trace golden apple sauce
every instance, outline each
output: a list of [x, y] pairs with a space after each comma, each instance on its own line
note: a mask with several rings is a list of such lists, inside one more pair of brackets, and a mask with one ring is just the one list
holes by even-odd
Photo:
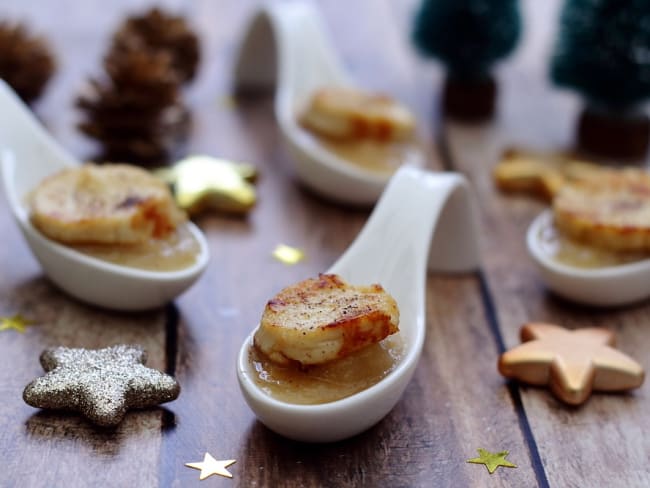
[[620, 252], [598, 248], [571, 239], [560, 233], [553, 225], [543, 227], [540, 231], [540, 242], [545, 253], [559, 263], [579, 268], [592, 269], [625, 264], [650, 258], [650, 254], [639, 252]]
[[312, 143], [320, 146], [344, 160], [350, 163], [368, 170], [380, 173], [392, 173], [404, 164], [419, 158], [420, 148], [414, 139], [399, 141], [393, 141], [381, 142], [369, 139], [351, 140], [341, 140], [327, 137], [313, 133], [305, 129], [305, 133]]
[[289, 403], [309, 405], [326, 403], [345, 398], [368, 388], [374, 385], [393, 371], [404, 355], [404, 344], [398, 333], [353, 353], [346, 357], [320, 365], [301, 367], [297, 364], [281, 365], [274, 363], [255, 347], [251, 347], [249, 353], [249, 363], [250, 371], [254, 372], [253, 379], [258, 386], [273, 398]]
[[115, 264], [151, 271], [177, 271], [193, 265], [200, 251], [199, 244], [185, 225], [179, 225], [175, 232], [162, 239], [151, 239], [145, 243], [126, 245], [113, 244], [109, 245], [103, 244], [81, 244], [69, 245], [74, 249], [84, 254]]

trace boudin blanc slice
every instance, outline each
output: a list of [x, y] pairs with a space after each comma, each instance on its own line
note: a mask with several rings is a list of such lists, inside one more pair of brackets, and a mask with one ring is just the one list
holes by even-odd
[[579, 241], [598, 247], [618, 251], [639, 251], [650, 252], [650, 176], [624, 172], [619, 175], [611, 175], [596, 181], [584, 182], [563, 187], [554, 200], [553, 207], [555, 224], [561, 232]]
[[186, 217], [176, 206], [169, 189], [165, 184], [143, 169], [123, 164], [97, 165], [88, 164], [77, 168], [66, 169], [45, 179], [29, 196], [32, 223], [44, 234], [53, 239], [68, 244], [96, 243], [101, 244], [137, 244], [152, 238], [161, 238], [173, 231]]
[[305, 127], [321, 135], [337, 139], [372, 139], [382, 142], [407, 139], [414, 135], [415, 127], [415, 118], [407, 108], [393, 99], [385, 95], [368, 93], [347, 87], [325, 87], [315, 92], [308, 102], [306, 108], [302, 114], [301, 121]]
[[311, 278], [285, 288], [267, 303], [259, 327], [254, 336], [254, 345], [273, 361], [280, 364], [299, 363], [305, 366], [325, 363], [344, 357], [357, 350], [377, 342], [398, 331], [399, 315], [397, 303], [380, 285], [354, 286], [346, 283], [339, 276], [332, 274], [322, 274], [317, 278]]

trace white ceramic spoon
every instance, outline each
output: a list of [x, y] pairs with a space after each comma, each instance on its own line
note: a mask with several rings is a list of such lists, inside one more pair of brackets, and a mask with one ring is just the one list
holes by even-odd
[[351, 284], [363, 284], [380, 283], [396, 300], [400, 310], [400, 333], [405, 345], [404, 357], [396, 368], [377, 384], [352, 396], [333, 402], [315, 405], [298, 405], [275, 400], [256, 385], [253, 379], [255, 374], [248, 361], [253, 333], [244, 341], [238, 357], [237, 373], [241, 389], [248, 404], [261, 421], [271, 429], [284, 436], [301, 441], [316, 442], [330, 442], [350, 437], [370, 427], [384, 417], [396, 404], [412, 376], [421, 353], [425, 334], [425, 289], [427, 260], [431, 269], [447, 271], [469, 271], [478, 267], [478, 250], [474, 212], [466, 183], [462, 176], [452, 173], [433, 173], [413, 168], [401, 168], [393, 177], [365, 226], [350, 247], [328, 272], [339, 274]]
[[552, 225], [553, 218], [551, 211], [545, 211], [534, 220], [529, 227], [527, 234], [527, 246], [530, 254], [540, 270], [543, 280], [548, 287], [559, 295], [579, 303], [597, 306], [619, 306], [639, 301], [650, 297], [650, 259], [625, 264], [593, 269], [583, 269], [560, 263], [553, 259], [545, 249], [541, 238], [542, 230]]
[[209, 257], [207, 242], [199, 229], [191, 223], [187, 224], [189, 230], [200, 246], [200, 252], [194, 265], [181, 270], [161, 272], [143, 270], [109, 263], [86, 255], [49, 239], [32, 226], [24, 200], [27, 194], [44, 178], [62, 169], [80, 164], [61, 148], [33, 116], [31, 112], [4, 82], [0, 79], [0, 164], [6, 197], [16, 220], [33, 253], [50, 279], [63, 290], [82, 301], [112, 309], [123, 310], [142, 310], [163, 305], [187, 289], [200, 275], [206, 267]]
[[[308, 186], [320, 194], [338, 201], [355, 204], [369, 204], [375, 202], [392, 175], [374, 172], [343, 160], [318, 144], [298, 125], [296, 117], [310, 95], [317, 89], [327, 85], [348, 86], [352, 85], [326, 35], [317, 10], [308, 2], [275, 2], [266, 5], [255, 15], [247, 29], [235, 69], [235, 80], [239, 87], [255, 87], [276, 86], [275, 99], [275, 115], [286, 144], [290, 151], [297, 175]], [[413, 159], [405, 164], [422, 167], [426, 158], [420, 150], [415, 152]]]

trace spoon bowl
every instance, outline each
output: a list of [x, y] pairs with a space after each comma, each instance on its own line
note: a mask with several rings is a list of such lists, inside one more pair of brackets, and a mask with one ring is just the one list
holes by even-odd
[[459, 272], [473, 270], [479, 265], [474, 212], [467, 185], [462, 176], [451, 173], [434, 173], [414, 168], [401, 168], [394, 175], [365, 226], [346, 252], [327, 272], [341, 275], [347, 282], [357, 285], [379, 283], [396, 299], [400, 310], [400, 335], [405, 347], [403, 357], [392, 372], [373, 386], [343, 399], [323, 404], [299, 405], [275, 400], [254, 382], [255, 371], [248, 360], [254, 332], [244, 341], [238, 356], [237, 370], [239, 383], [246, 401], [257, 416], [266, 426], [285, 437], [307, 442], [330, 442], [350, 437], [367, 429], [383, 418], [399, 400], [414, 372], [421, 354], [425, 336], [425, 291], [427, 263], [433, 268]]
[[540, 271], [542, 279], [549, 288], [560, 296], [579, 303], [595, 306], [618, 306], [640, 301], [650, 297], [650, 259], [618, 265], [591, 269], [579, 268], [561, 263], [553, 259], [544, 249], [541, 239], [542, 231], [552, 225], [553, 217], [551, 211], [546, 211], [541, 214], [530, 224], [526, 237], [528, 250]]
[[[244, 90], [275, 86], [274, 112], [298, 178], [314, 191], [334, 200], [351, 204], [364, 205], [374, 204], [393, 174], [373, 171], [344, 160], [314, 141], [297, 122], [297, 115], [308, 99], [316, 90], [325, 86], [353, 86], [326, 35], [319, 13], [312, 4], [304, 2], [276, 2], [263, 6], [248, 25], [235, 68], [235, 80], [239, 89]], [[417, 150], [406, 164], [418, 167], [424, 166], [425, 156], [421, 150]]]
[[0, 120], [0, 168], [6, 196], [13, 215], [33, 253], [50, 280], [72, 296], [88, 303], [111, 309], [122, 310], [143, 310], [163, 305], [180, 294], [196, 281], [207, 265], [209, 258], [208, 244], [201, 231], [192, 223], [185, 224], [193, 237], [198, 242], [200, 251], [193, 265], [177, 271], [149, 271], [110, 263], [84, 254], [50, 239], [39, 232], [31, 223], [28, 209], [24, 201], [26, 195], [46, 177], [66, 168], [80, 164], [59, 146], [6, 84], [0, 80], [0, 110], [4, 116]]

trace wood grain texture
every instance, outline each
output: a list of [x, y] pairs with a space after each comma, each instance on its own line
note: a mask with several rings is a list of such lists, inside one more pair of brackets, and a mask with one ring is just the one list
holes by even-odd
[[[0, 197], [0, 225], [6, 245], [0, 247], [0, 316], [20, 312], [37, 323], [24, 334], [0, 332], [0, 394], [5, 403], [0, 418], [0, 449], [4, 471], [0, 486], [198, 486], [198, 472], [184, 466], [210, 452], [216, 459], [236, 459], [232, 480], [212, 476], [204, 486], [353, 486], [410, 487], [537, 486], [548, 477], [553, 486], [597, 486], [612, 476], [580, 460], [607, 456], [609, 437], [620, 446], [627, 435], [631, 444], [622, 451], [632, 459], [608, 467], [633, 485], [648, 475], [640, 459], [650, 451], [632, 424], [621, 419], [620, 408], [644, 426], [645, 389], [628, 398], [598, 397], [587, 405], [591, 414], [563, 409], [542, 391], [523, 391], [525, 412], [517, 390], [508, 386], [495, 370], [502, 338], [514, 345], [516, 328], [523, 317], [564, 318], [571, 327], [594, 321], [619, 330], [621, 348], [643, 361], [645, 306], [602, 314], [570, 307], [546, 296], [525, 256], [521, 234], [538, 207], [526, 201], [506, 199], [493, 192], [487, 167], [509, 135], [546, 146], [563, 143], [572, 99], [560, 94], [560, 122], [521, 123], [538, 106], [521, 87], [544, 73], [538, 54], [551, 21], [552, 7], [530, 25], [532, 36], [511, 64], [503, 66], [505, 110], [497, 125], [475, 129], [448, 127], [445, 134], [455, 164], [472, 178], [483, 206], [482, 225], [494, 233], [484, 239], [485, 275], [429, 276], [427, 287], [427, 338], [422, 360], [402, 400], [383, 422], [351, 440], [325, 445], [306, 445], [281, 438], [256, 421], [240, 394], [235, 375], [235, 358], [242, 341], [258, 322], [267, 299], [284, 286], [326, 270], [350, 244], [370, 213], [368, 209], [343, 208], [318, 198], [297, 183], [274, 119], [269, 93], [232, 100], [231, 70], [243, 26], [261, 1], [170, 0], [157, 3], [187, 15], [200, 34], [205, 55], [197, 79], [184, 93], [195, 120], [185, 151], [205, 153], [255, 163], [260, 169], [259, 206], [243, 220], [206, 213], [195, 220], [208, 237], [213, 260], [199, 282], [167, 309], [140, 314], [119, 314], [87, 307], [58, 292], [43, 277], [10, 218], [4, 196]], [[140, 343], [150, 352], [149, 365], [175, 373], [182, 387], [180, 398], [164, 408], [131, 413], [116, 430], [98, 430], [73, 414], [39, 412], [21, 402], [22, 387], [41, 372], [37, 357], [43, 348], [57, 344], [98, 347], [119, 342]], [[436, 92], [442, 77], [437, 65], [418, 59], [409, 45], [408, 30], [417, 1], [363, 0], [348, 3], [322, 0], [318, 4], [340, 58], [360, 85], [395, 94], [417, 113], [431, 156], [430, 168], [442, 167], [432, 137], [439, 132]], [[109, 10], [100, 2], [58, 2], [5, 0], [0, 6], [0, 16], [25, 20], [50, 39], [59, 59], [59, 71], [35, 110], [57, 139], [81, 159], [93, 153], [93, 145], [74, 129], [79, 116], [72, 103], [88, 76], [98, 74], [108, 37], [124, 14], [145, 10], [152, 2], [132, 0], [113, 1]], [[484, 467], [465, 463], [481, 447], [494, 451], [507, 449], [517, 469], [500, 469], [490, 476]], [[272, 259], [270, 253], [278, 242], [303, 248], [308, 259], [290, 268]], [[538, 14], [527, 1], [528, 19]], [[537, 465], [538, 449], [545, 465]]]
[[[178, 301], [181, 322], [179, 330], [177, 376], [185, 391], [174, 407], [177, 425], [164, 435], [161, 478], [166, 485], [183, 486], [196, 479], [196, 473], [186, 470], [178, 460], [199, 460], [207, 449], [216, 457], [239, 459], [231, 468], [234, 480], [214, 480], [214, 484], [245, 486], [427, 486], [433, 478], [438, 486], [480, 486], [487, 473], [482, 468], [464, 463], [481, 445], [497, 449], [504, 445], [523, 454], [520, 471], [503, 474], [497, 485], [506, 486], [514, 479], [523, 485], [535, 483], [514, 408], [495, 371], [496, 347], [490, 339], [474, 277], [430, 282], [428, 293], [432, 298], [444, 294], [443, 308], [431, 307], [428, 318], [431, 333], [423, 361], [404, 398], [388, 418], [369, 431], [353, 439], [321, 447], [290, 442], [272, 433], [256, 421], [239, 394], [235, 377], [235, 358], [242, 341], [259, 320], [266, 301], [282, 287], [327, 269], [350, 243], [368, 216], [368, 211], [332, 206], [297, 186], [273, 116], [270, 98], [239, 99], [236, 111], [223, 113], [218, 126], [228, 128], [235, 116], [246, 139], [213, 132], [213, 143], [235, 157], [255, 162], [261, 167], [260, 205], [245, 222], [207, 215], [198, 222], [209, 235], [214, 258], [201, 283]], [[393, 24], [394, 4], [379, 2], [359, 2], [342, 10], [336, 2], [324, 2], [321, 7], [329, 30], [338, 32], [332, 40], [359, 83], [395, 93], [416, 109], [423, 120], [430, 121], [433, 76], [418, 78], [418, 62], [405, 44], [401, 28]], [[500, 389], [489, 409], [472, 400], [475, 394], [459, 386], [458, 376], [469, 369], [474, 379], [484, 369], [492, 369], [492, 383], [471, 385], [482, 396], [490, 396], [495, 385]], [[271, 260], [270, 252], [280, 241], [305, 249], [307, 260], [291, 268]], [[448, 347], [463, 350], [483, 360], [478, 369], [466, 363], [467, 356], [439, 357]], [[371, 15], [374, 20], [359, 30], [345, 20], [348, 15], [357, 18]], [[390, 55], [375, 55], [378, 38], [388, 38]], [[504, 410], [497, 425], [487, 412], [496, 407]], [[205, 19], [215, 7], [209, 1], [199, 7]], [[232, 57], [217, 61], [226, 73]]]
[[[523, 2], [527, 34], [515, 57], [503, 66], [500, 72], [502, 91], [499, 116], [494, 123], [473, 127], [447, 124], [444, 131], [450, 162], [454, 168], [468, 175], [474, 185], [482, 209], [484, 269], [500, 330], [507, 348], [519, 343], [519, 327], [527, 321], [551, 322], [571, 328], [601, 326], [617, 332], [617, 347], [641, 362], [646, 370], [650, 367], [648, 356], [650, 309], [648, 302], [616, 310], [600, 310], [573, 305], [549, 294], [545, 289], [526, 251], [524, 238], [528, 223], [543, 209], [542, 205], [524, 197], [500, 195], [494, 187], [490, 172], [505, 147], [514, 145], [550, 151], [571, 147], [573, 124], [580, 100], [571, 94], [560, 92], [549, 85], [545, 71], [553, 33], [540, 27], [551, 24], [557, 13], [560, 2]], [[612, 395], [596, 394], [581, 408], [567, 408], [543, 389], [521, 387], [523, 403], [550, 485], [561, 487], [602, 486], [648, 486], [650, 479], [648, 460], [650, 442], [643, 432], [650, 427], [650, 387], [647, 382], [642, 388], [628, 395]]]
[[71, 347], [99, 348], [121, 343], [142, 345], [149, 353], [148, 366], [164, 370], [165, 311], [124, 315], [112, 314], [80, 304], [57, 291], [41, 274], [37, 265], [26, 249], [18, 230], [9, 217], [3, 196], [0, 224], [5, 242], [0, 251], [0, 316], [22, 315], [34, 323], [22, 334], [12, 330], [2, 332], [0, 336], [0, 398], [4, 399], [0, 418], [0, 439], [3, 472], [0, 486], [83, 486], [89, 479], [107, 486], [122, 486], [132, 483], [142, 486], [153, 486], [157, 481], [157, 466], [141, 457], [140, 452], [150, 453], [156, 458], [160, 449], [161, 408], [128, 414], [123, 423], [117, 429], [96, 429], [78, 416], [66, 413], [45, 412], [30, 407], [22, 401], [22, 390], [29, 381], [44, 374], [38, 359], [42, 349], [60, 345]]
[[[164, 310], [135, 314], [114, 314], [80, 304], [55, 289], [43, 276], [10, 216], [4, 192], [0, 192], [0, 226], [4, 242], [0, 249], [0, 317], [20, 313], [36, 323], [23, 334], [10, 331], [0, 333], [0, 396], [4, 405], [0, 417], [0, 449], [2, 453], [0, 486], [60, 487], [98, 485], [112, 487], [157, 485], [163, 408], [129, 413], [117, 429], [97, 429], [75, 414], [39, 411], [22, 402], [22, 390], [29, 381], [44, 373], [37, 359], [44, 348], [61, 345], [75, 347], [100, 348], [119, 343], [141, 344], [148, 352], [148, 366], [165, 369], [165, 331], [166, 315]], [[99, 16], [95, 5], [66, 1], [57, 3], [38, 2], [1, 2], [0, 18], [27, 22], [34, 33], [42, 34], [50, 40], [58, 62], [58, 69], [45, 94], [35, 107], [37, 115], [62, 144], [80, 158], [88, 157], [94, 147], [75, 130], [78, 114], [73, 107], [73, 101], [88, 75], [98, 74], [107, 37], [128, 5], [123, 2], [115, 10], [107, 9]]]

